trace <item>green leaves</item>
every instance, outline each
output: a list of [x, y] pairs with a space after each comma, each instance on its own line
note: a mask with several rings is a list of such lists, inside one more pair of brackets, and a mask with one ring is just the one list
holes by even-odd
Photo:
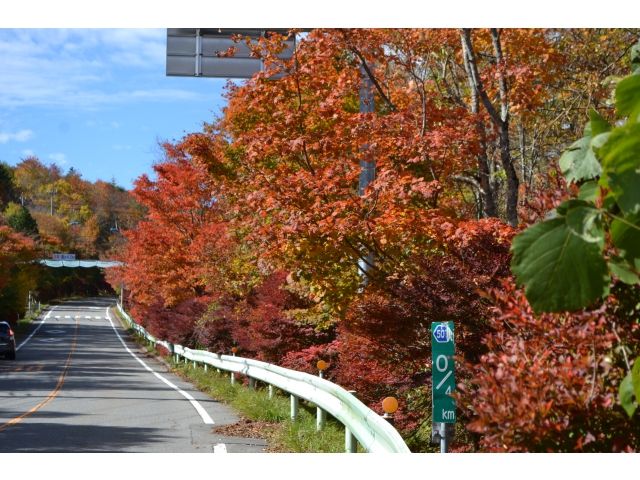
[[602, 255], [601, 238], [603, 234], [598, 225], [598, 211], [590, 203], [579, 200], [570, 200], [557, 208], [558, 217], [532, 226], [518, 235], [513, 242], [512, 248], [513, 254], [512, 269], [518, 285], [525, 284], [525, 294], [535, 312], [543, 312], [576, 310], [608, 294], [610, 280], [607, 265]]
[[582, 200], [594, 202], [598, 194], [598, 183], [595, 181], [590, 181], [583, 184], [580, 189], [578, 194], [578, 198]]
[[632, 47], [631, 52], [631, 69], [633, 73], [637, 73], [640, 69], [640, 43]]
[[589, 180], [597, 177], [602, 173], [602, 169], [591, 147], [591, 137], [584, 137], [575, 142], [564, 152], [559, 161], [559, 165], [566, 178], [568, 183]]
[[596, 155], [597, 150], [606, 143], [612, 127], [600, 114], [593, 109], [589, 109], [590, 120], [585, 127], [584, 133], [584, 137], [578, 140], [565, 150], [559, 161], [559, 164], [568, 182], [581, 182], [599, 177], [602, 173], [602, 168]]
[[591, 130], [591, 137], [594, 138], [603, 133], [609, 132], [612, 128], [610, 124], [594, 109], [590, 109], [589, 111]]
[[616, 102], [619, 116], [629, 116], [640, 102], [640, 75], [636, 74], [626, 77], [625, 79], [618, 83], [615, 93]]
[[619, 391], [619, 397], [620, 403], [623, 407], [627, 413], [629, 417], [632, 417], [636, 409], [636, 405], [633, 403], [633, 399], [634, 391], [632, 381], [632, 375], [628, 374], [621, 383]]
[[[637, 407], [637, 402], [640, 397], [640, 357], [635, 359], [635, 362], [632, 371], [627, 375], [621, 383], [619, 391], [619, 399], [621, 404], [629, 416], [632, 417]], [[633, 398], [634, 394], [636, 399], [636, 403], [634, 403]]]
[[632, 285], [636, 284], [640, 282], [640, 280], [636, 274], [632, 271], [628, 263], [621, 257], [611, 253], [609, 263], [609, 268], [611, 272], [615, 275], [624, 283]]
[[566, 215], [566, 222], [574, 234], [578, 235], [584, 240], [588, 242], [597, 242], [602, 249], [604, 238], [604, 233], [602, 229], [602, 220], [601, 222], [602, 213], [593, 204], [579, 200], [570, 200], [557, 207], [557, 213]]
[[621, 218], [617, 217], [612, 223], [610, 229], [611, 240], [615, 246], [619, 251], [624, 259], [636, 268], [636, 270], [640, 270], [640, 213]]
[[[619, 81], [615, 93], [618, 117], [630, 116], [613, 126], [595, 110], [591, 109], [583, 137], [572, 144], [560, 158], [560, 165], [568, 182], [582, 183], [577, 199], [568, 200], [556, 208], [557, 217], [533, 226], [522, 232], [514, 239], [512, 269], [518, 284], [525, 284], [525, 294], [535, 312], [557, 312], [582, 308], [609, 294], [610, 271], [623, 282], [629, 284], [639, 284], [640, 256], [640, 43], [633, 48], [631, 55], [633, 74]], [[608, 251], [608, 266], [603, 250], [608, 229], [612, 243], [621, 255]]]
[[[640, 209], [640, 123], [631, 123], [617, 128], [610, 136], [607, 142], [600, 151], [605, 175], [600, 183], [611, 188], [617, 203], [622, 211], [626, 214], [637, 213]], [[638, 89], [640, 93], [640, 83]]]

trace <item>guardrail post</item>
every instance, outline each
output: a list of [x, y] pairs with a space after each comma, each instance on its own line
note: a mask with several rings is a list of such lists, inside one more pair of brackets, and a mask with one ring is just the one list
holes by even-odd
[[[345, 425], [345, 453], [357, 453], [357, 439]], [[357, 392], [352, 390], [347, 392], [353, 395], [353, 396], [357, 397]]]
[[274, 394], [274, 389], [273, 385], [269, 385], [268, 388], [268, 398], [271, 399], [273, 398]]
[[255, 384], [256, 382], [254, 378], [250, 377], [249, 378], [249, 388], [253, 390], [255, 390]]
[[206, 363], [204, 363], [204, 372], [206, 373], [208, 370], [208, 364]]
[[[234, 385], [235, 383], [235, 372], [231, 371], [231, 385]], [[232, 354], [235, 358], [237, 350], [237, 349], [238, 348], [234, 347], [232, 349]]]
[[298, 418], [299, 408], [299, 398], [291, 393], [291, 420], [295, 422]]
[[[316, 431], [320, 431], [324, 430], [326, 423], [326, 412], [318, 406], [317, 408], [317, 416]], [[319, 371], [319, 377], [323, 379], [323, 373], [326, 368], [326, 362], [321, 360], [317, 363], [317, 367]]]

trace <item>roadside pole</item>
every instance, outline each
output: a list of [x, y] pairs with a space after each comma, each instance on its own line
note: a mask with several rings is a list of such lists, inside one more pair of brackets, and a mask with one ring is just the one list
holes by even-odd
[[[373, 88], [373, 84], [366, 72], [365, 66], [361, 64], [360, 71], [363, 78], [360, 85], [359, 96], [359, 113], [370, 113], [375, 112], [375, 98]], [[360, 160], [361, 171], [359, 176], [358, 189], [358, 193], [360, 197], [364, 196], [365, 189], [375, 180], [375, 159], [367, 154], [366, 159]], [[373, 253], [369, 252], [365, 257], [358, 260], [359, 273], [363, 278], [363, 283], [365, 286], [368, 282], [367, 272], [373, 269], [375, 261]], [[368, 150], [369, 145], [365, 145], [363, 150]]]
[[456, 420], [456, 402], [450, 395], [455, 392], [455, 370], [452, 358], [455, 354], [454, 341], [454, 327], [453, 322], [432, 322], [431, 327], [432, 353], [432, 418], [433, 422], [432, 437], [432, 443], [440, 443], [441, 453], [448, 453], [449, 443], [453, 437], [453, 427]]

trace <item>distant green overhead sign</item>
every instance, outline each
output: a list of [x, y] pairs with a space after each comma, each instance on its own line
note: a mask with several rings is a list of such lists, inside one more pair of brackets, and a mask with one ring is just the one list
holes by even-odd
[[433, 363], [432, 369], [433, 389], [432, 401], [433, 411], [433, 422], [442, 423], [454, 423], [456, 420], [456, 401], [450, 396], [455, 390], [455, 380], [454, 363], [451, 357], [455, 355], [454, 348], [454, 330], [453, 322], [433, 322], [431, 325], [432, 355]]

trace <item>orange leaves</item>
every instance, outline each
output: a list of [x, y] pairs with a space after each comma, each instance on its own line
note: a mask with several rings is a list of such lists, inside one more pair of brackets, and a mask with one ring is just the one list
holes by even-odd
[[145, 175], [136, 180], [132, 196], [148, 209], [147, 218], [139, 224], [137, 228], [124, 233], [128, 240], [123, 257], [128, 267], [123, 273], [125, 281], [139, 303], [149, 307], [157, 296], [162, 297], [168, 306], [176, 305], [192, 297], [219, 296], [224, 275], [220, 275], [220, 269], [224, 269], [233, 250], [220, 206], [219, 192], [205, 168], [195, 160], [189, 159], [184, 145], [164, 144], [168, 157], [166, 161], [153, 167], [158, 179], [152, 180]]

